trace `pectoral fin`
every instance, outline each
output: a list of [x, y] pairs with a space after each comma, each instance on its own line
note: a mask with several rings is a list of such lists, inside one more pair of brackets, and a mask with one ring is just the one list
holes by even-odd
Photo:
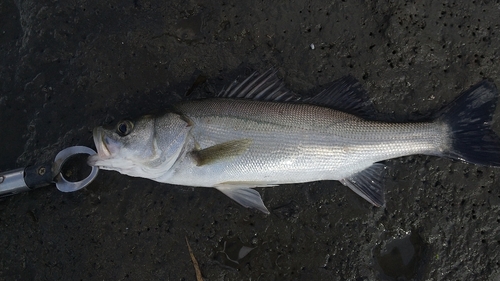
[[378, 163], [376, 163], [371, 166], [347, 178], [340, 180], [340, 182], [347, 186], [356, 193], [374, 205], [378, 207], [385, 205], [384, 192], [382, 182], [383, 178], [383, 174], [385, 170], [385, 165]]
[[260, 195], [257, 191], [251, 188], [243, 182], [232, 182], [228, 183], [224, 183], [216, 186], [215, 188], [243, 206], [247, 208], [253, 208], [258, 210], [266, 214], [270, 214], [270, 213], [264, 204]]
[[226, 142], [209, 147], [204, 149], [198, 150], [191, 152], [192, 156], [196, 160], [197, 166], [201, 166], [213, 163], [222, 160], [240, 155], [246, 151], [252, 142], [251, 139], [240, 139]]

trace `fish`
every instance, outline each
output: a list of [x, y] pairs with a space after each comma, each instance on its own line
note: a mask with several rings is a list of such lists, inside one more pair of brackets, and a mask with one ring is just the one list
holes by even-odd
[[214, 97], [182, 101], [163, 114], [143, 116], [133, 121], [127, 119], [120, 121], [112, 128], [95, 127], [92, 135], [98, 153], [87, 158], [89, 165], [135, 177], [140, 177], [174, 185], [215, 188], [243, 206], [270, 214], [256, 188], [319, 181], [337, 180], [375, 206], [385, 206], [383, 180], [386, 167], [382, 162], [389, 159], [417, 154], [445, 157], [479, 165], [495, 167], [500, 166], [500, 137], [490, 128], [498, 97], [498, 90], [493, 82], [484, 80], [465, 91], [431, 118], [420, 122], [391, 122], [380, 120], [369, 96], [357, 79], [349, 74], [333, 82], [318, 94], [308, 98], [304, 98], [288, 90], [277, 76], [277, 71], [272, 69], [259, 74], [255, 72], [242, 81], [235, 81]]

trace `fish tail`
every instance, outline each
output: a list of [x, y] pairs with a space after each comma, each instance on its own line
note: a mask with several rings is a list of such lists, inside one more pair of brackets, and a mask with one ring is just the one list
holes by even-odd
[[441, 111], [437, 120], [444, 122], [449, 125], [451, 141], [448, 150], [443, 152], [445, 156], [480, 165], [489, 166], [500, 166], [500, 138], [491, 128], [492, 119], [496, 106], [498, 98], [498, 91], [495, 85], [491, 81], [484, 80], [464, 92], [455, 100]]

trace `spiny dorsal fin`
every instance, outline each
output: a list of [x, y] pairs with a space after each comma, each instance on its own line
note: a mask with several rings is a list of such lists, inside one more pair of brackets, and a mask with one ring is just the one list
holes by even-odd
[[234, 140], [215, 145], [204, 149], [192, 151], [191, 154], [196, 161], [197, 162], [197, 166], [201, 166], [213, 163], [218, 161], [237, 156], [243, 153], [247, 150], [251, 143], [251, 139], [237, 139], [239, 140]]
[[378, 207], [385, 205], [384, 193], [382, 180], [384, 175], [385, 169], [385, 165], [378, 163], [376, 163], [371, 166], [347, 178], [340, 180], [341, 183], [347, 186], [356, 193], [374, 205]]
[[221, 91], [218, 96], [221, 98], [235, 98], [250, 99], [262, 101], [281, 101], [279, 102], [295, 101], [301, 98], [295, 95], [285, 88], [283, 83], [276, 75], [276, 69], [269, 69], [269, 70], [259, 75], [257, 71], [253, 73], [241, 82], [235, 81], [225, 90]]
[[376, 114], [376, 111], [367, 93], [359, 82], [355, 77], [349, 75], [341, 78], [331, 83], [329, 87], [318, 94], [303, 101], [306, 103], [327, 107], [369, 119], [373, 119]]

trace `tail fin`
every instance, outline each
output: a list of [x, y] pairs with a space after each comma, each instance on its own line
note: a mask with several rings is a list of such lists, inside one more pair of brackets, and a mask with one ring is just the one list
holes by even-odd
[[491, 82], [484, 80], [464, 92], [455, 100], [441, 111], [438, 119], [444, 122], [450, 126], [452, 140], [450, 149], [443, 154], [445, 156], [480, 165], [491, 166], [500, 166], [500, 138], [492, 131], [491, 126], [492, 117], [495, 110], [498, 97], [498, 91], [495, 85]]

